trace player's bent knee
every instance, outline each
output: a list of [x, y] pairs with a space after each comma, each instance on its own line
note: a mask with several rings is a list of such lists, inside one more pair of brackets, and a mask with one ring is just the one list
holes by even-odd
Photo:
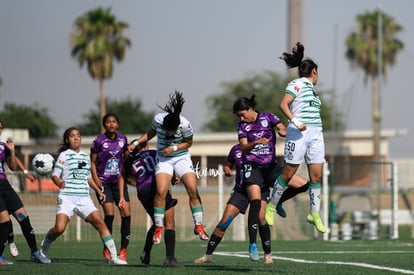
[[18, 213], [17, 214], [18, 220], [22, 221], [26, 219], [27, 217], [24, 213], [20, 212]]
[[222, 231], [224, 231], [229, 227], [232, 222], [233, 218], [233, 216], [229, 216], [226, 222], [224, 223], [219, 223], [217, 226], [218, 229]]
[[62, 226], [64, 225], [60, 226], [55, 226], [54, 229], [54, 234], [57, 236], [61, 236], [59, 235], [63, 234], [66, 229], [66, 226]]

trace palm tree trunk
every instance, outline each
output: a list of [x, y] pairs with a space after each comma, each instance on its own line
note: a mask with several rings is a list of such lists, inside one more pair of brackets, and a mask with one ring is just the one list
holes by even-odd
[[[104, 86], [104, 81], [103, 79], [99, 79], [100, 98], [100, 124], [103, 118], [106, 113], [106, 102]], [[105, 130], [102, 124], [101, 125], [101, 133], [104, 133]]]
[[[373, 144], [374, 148], [373, 153], [373, 162], [375, 162], [373, 174], [373, 181], [376, 187], [377, 197], [377, 210], [381, 209], [381, 186], [383, 186], [382, 182], [384, 178], [384, 175], [382, 171], [381, 159], [380, 148], [381, 142], [380, 127], [380, 123], [382, 116], [379, 104], [378, 84], [376, 76], [372, 76], [372, 104], [373, 104], [372, 108], [373, 114]], [[378, 216], [378, 223], [379, 221], [379, 214]]]
[[373, 161], [378, 162], [376, 161], [380, 161], [380, 123], [381, 117], [380, 110], [378, 110], [378, 99], [377, 79], [374, 75], [371, 80], [372, 80], [372, 104], [373, 126]]

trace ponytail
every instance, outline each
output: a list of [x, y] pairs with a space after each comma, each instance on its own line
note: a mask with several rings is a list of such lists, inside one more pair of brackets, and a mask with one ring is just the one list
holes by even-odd
[[293, 68], [298, 67], [298, 71], [299, 77], [307, 77], [311, 75], [313, 69], [316, 68], [317, 70], [317, 64], [310, 59], [308, 59], [302, 60], [304, 56], [304, 46], [299, 42], [297, 42], [295, 46], [292, 50], [292, 53], [288, 53], [284, 52], [280, 58], [280, 59], [284, 60], [286, 64], [289, 68]]
[[249, 99], [245, 97], [241, 97], [236, 100], [233, 105], [233, 113], [235, 113], [239, 111], [247, 110], [251, 108], [254, 109], [254, 108], [257, 104], [256, 99], [256, 95], [253, 94]]
[[180, 122], [180, 114], [184, 105], [185, 101], [181, 92], [175, 90], [174, 94], [170, 95], [169, 98], [169, 102], [163, 107], [158, 106], [164, 111], [168, 113], [165, 117], [163, 121], [163, 128], [168, 131], [172, 131], [176, 130], [179, 126]]

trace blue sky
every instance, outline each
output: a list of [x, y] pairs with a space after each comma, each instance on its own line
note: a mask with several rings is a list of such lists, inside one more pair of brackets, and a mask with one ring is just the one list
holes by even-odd
[[[128, 97], [141, 98], [147, 111], [157, 111], [157, 103], [163, 105], [172, 91], [179, 90], [184, 93], [186, 101], [183, 113], [193, 124], [197, 132], [203, 132], [202, 125], [212, 117], [205, 104], [205, 99], [210, 95], [222, 92], [221, 84], [225, 82], [238, 81], [249, 75], [271, 70], [285, 75], [286, 69], [282, 61], [277, 59], [287, 48], [287, 0], [208, 0], [125, 0], [121, 1], [43, 0], [32, 1], [16, 0], [1, 0], [0, 5], [0, 73], [4, 83], [0, 90], [0, 109], [5, 101], [28, 105], [36, 104], [46, 108], [62, 129], [82, 121], [82, 116], [95, 106], [99, 94], [98, 83], [90, 78], [85, 68], [80, 69], [77, 63], [70, 55], [69, 35], [75, 19], [89, 10], [99, 6], [110, 7], [118, 19], [127, 22], [130, 26], [129, 35], [133, 43], [127, 54], [125, 62], [115, 65], [114, 77], [105, 83], [106, 95], [111, 98], [124, 99]], [[365, 0], [334, 1], [328, 0], [304, 0], [305, 54], [319, 64], [319, 90], [328, 90], [335, 87], [338, 107], [345, 115], [347, 129], [371, 129], [371, 90], [369, 82], [365, 83], [362, 71], [353, 68], [345, 58], [345, 37], [356, 28], [356, 15], [380, 7], [388, 14], [396, 19], [405, 28], [397, 37], [405, 43], [405, 50], [397, 57], [397, 65], [389, 69], [386, 82], [382, 87], [383, 129], [408, 129], [407, 136], [391, 138], [391, 157], [414, 157], [414, 127], [411, 122], [412, 115], [408, 112], [412, 107], [414, 96], [408, 84], [414, 59], [414, 32], [410, 29], [414, 24], [412, 13], [414, 1], [406, 0], [381, 1]]]

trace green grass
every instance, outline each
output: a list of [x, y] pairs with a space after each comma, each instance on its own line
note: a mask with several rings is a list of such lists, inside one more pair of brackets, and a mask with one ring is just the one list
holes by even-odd
[[251, 262], [247, 256], [247, 242], [235, 242], [223, 241], [217, 249], [212, 262], [205, 264], [193, 264], [194, 259], [203, 255], [207, 243], [196, 240], [176, 243], [176, 256], [179, 261], [184, 264], [184, 268], [162, 268], [165, 252], [165, 247], [163, 243], [154, 247], [151, 256], [151, 267], [144, 267], [138, 259], [143, 246], [143, 241], [131, 241], [129, 248], [127, 266], [111, 266], [106, 264], [101, 253], [103, 247], [99, 241], [65, 242], [59, 238], [52, 246], [50, 252], [52, 264], [46, 265], [29, 262], [27, 243], [21, 241], [17, 243], [20, 253], [15, 259], [9, 256], [7, 247], [4, 253], [5, 257], [13, 261], [14, 265], [0, 266], [0, 273], [5, 274], [102, 274], [198, 274], [286, 274], [373, 274], [377, 275], [386, 274], [414, 274], [414, 243], [413, 239], [403, 240], [357, 240], [332, 242], [319, 240], [301, 241], [272, 241], [272, 247], [274, 263], [270, 265], [263, 265], [262, 256], [260, 262]]

